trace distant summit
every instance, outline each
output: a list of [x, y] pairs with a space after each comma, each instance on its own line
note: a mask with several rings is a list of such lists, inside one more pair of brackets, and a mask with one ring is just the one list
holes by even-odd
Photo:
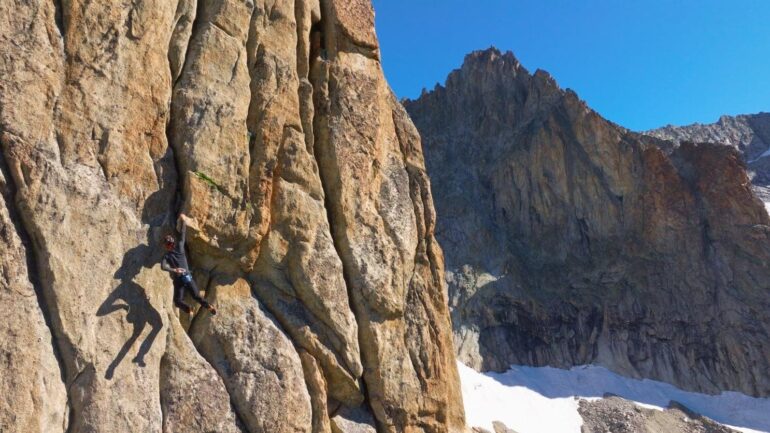
[[755, 192], [764, 202], [770, 202], [770, 113], [763, 112], [756, 114], [729, 116], [721, 116], [717, 122], [710, 124], [701, 124], [697, 123], [685, 126], [676, 126], [668, 125], [664, 127], [644, 132], [644, 134], [663, 139], [672, 141], [676, 144], [684, 141], [709, 142], [722, 144], [730, 146], [738, 150], [747, 165]]
[[456, 348], [461, 361], [478, 369], [502, 371], [514, 364], [563, 367], [596, 363], [628, 376], [662, 380], [688, 389], [714, 393], [729, 389], [757, 396], [770, 396], [770, 296], [766, 288], [770, 277], [770, 221], [761, 201], [754, 196], [739, 150], [719, 144], [675, 143], [627, 130], [604, 119], [571, 91], [562, 89], [546, 71], [529, 72], [512, 55], [492, 48], [468, 54], [462, 66], [449, 74], [444, 84], [405, 104], [421, 135], [437, 213], [436, 235], [444, 249]]

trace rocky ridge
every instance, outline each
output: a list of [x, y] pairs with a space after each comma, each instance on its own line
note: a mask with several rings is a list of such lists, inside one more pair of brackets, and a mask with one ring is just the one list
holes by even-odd
[[[442, 253], [433, 234], [436, 219], [418, 133], [385, 82], [381, 68], [372, 7], [368, 0], [276, 1], [220, 0], [26, 2], [0, 3], [0, 156], [0, 240], [2, 247], [0, 291], [7, 318], [0, 326], [4, 389], [13, 390], [0, 408], [0, 430], [32, 432], [352, 432], [362, 428], [382, 432], [460, 432], [465, 428], [451, 338]], [[171, 282], [158, 268], [160, 238], [171, 231], [179, 211], [189, 214], [188, 250], [197, 283], [221, 311], [215, 318], [204, 311], [182, 316], [171, 304]]]
[[716, 122], [711, 124], [695, 124], [684, 126], [676, 126], [670, 125], [660, 128], [643, 132], [643, 134], [670, 141], [677, 145], [684, 141], [717, 143], [727, 145], [736, 149], [746, 164], [756, 194], [765, 202], [770, 202], [770, 146], [770, 113], [759, 113], [751, 115], [723, 116]]
[[477, 369], [504, 371], [511, 364], [564, 367], [595, 363], [631, 377], [645, 377], [669, 382], [686, 389], [709, 392], [734, 390], [757, 396], [769, 396], [770, 340], [770, 253], [768, 215], [752, 191], [740, 154], [730, 147], [710, 144], [672, 143], [633, 133], [602, 118], [569, 90], [562, 90], [546, 71], [529, 72], [510, 54], [491, 49], [468, 54], [461, 68], [450, 73], [445, 84], [404, 103], [422, 137], [437, 210], [437, 239], [444, 246], [455, 340], [460, 360]]
[[663, 127], [643, 132], [643, 134], [671, 141], [678, 145], [682, 142], [706, 142], [724, 144], [731, 146], [741, 153], [747, 161], [757, 160], [770, 146], [770, 113], [760, 113], [752, 115], [721, 116], [718, 121], [711, 124], [701, 124], [697, 123], [684, 126], [667, 125]]

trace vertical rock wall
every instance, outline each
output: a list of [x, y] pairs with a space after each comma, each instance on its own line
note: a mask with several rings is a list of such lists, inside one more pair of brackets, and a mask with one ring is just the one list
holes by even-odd
[[[1, 2], [0, 135], [5, 209], [0, 226], [11, 255], [3, 254], [3, 296], [36, 319], [36, 325], [20, 329], [5, 325], [12, 338], [0, 350], [30, 358], [10, 358], [9, 371], [17, 371], [23, 387], [12, 405], [23, 407], [29, 417], [15, 421], [36, 431], [125, 431], [342, 432], [346, 413], [357, 413], [381, 432], [462, 432], [463, 414], [451, 343], [442, 255], [433, 235], [435, 217], [418, 135], [384, 81], [369, 1], [255, 1], [231, 0], [119, 1]], [[221, 310], [217, 317], [201, 311], [189, 318], [172, 307], [170, 279], [159, 270], [159, 238], [172, 231], [179, 210], [195, 220], [188, 230], [188, 250], [197, 283]], [[27, 401], [27, 389], [41, 401]], [[0, 422], [11, 419], [3, 406]]]

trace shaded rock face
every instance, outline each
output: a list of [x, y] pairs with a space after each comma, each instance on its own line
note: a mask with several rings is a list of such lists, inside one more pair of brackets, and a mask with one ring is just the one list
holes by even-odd
[[737, 150], [745, 162], [756, 193], [765, 202], [770, 202], [770, 151], [770, 113], [760, 113], [751, 115], [723, 116], [716, 122], [712, 124], [694, 124], [680, 127], [670, 125], [660, 128], [643, 132], [643, 134], [670, 141], [677, 145], [684, 141], [717, 143], [731, 146]]
[[[1, 242], [0, 294], [11, 321], [1, 325], [5, 389], [14, 389], [0, 413], [0, 431], [107, 431], [328, 432], [340, 428], [348, 410], [362, 415], [363, 425], [381, 432], [462, 432], [464, 423], [450, 327], [442, 254], [433, 234], [436, 220], [418, 133], [382, 77], [372, 6], [367, 0], [279, 1], [206, 0], [29, 2], [1, 3], [0, 62]], [[190, 215], [187, 249], [197, 283], [221, 313], [180, 314], [171, 303], [171, 283], [159, 268], [159, 239], [171, 232], [179, 211]]]
[[631, 133], [603, 119], [584, 104], [573, 92], [561, 90], [550, 76], [542, 70], [530, 75], [511, 54], [492, 49], [468, 55], [462, 67], [449, 75], [445, 85], [404, 104], [422, 135], [438, 216], [436, 235], [445, 251], [455, 342], [460, 360], [478, 369], [503, 371], [511, 364], [567, 366], [596, 363], [626, 375], [663, 380], [688, 389], [712, 392], [728, 389], [755, 395], [769, 395], [770, 342], [770, 253], [768, 215], [753, 194], [739, 154], [727, 146], [684, 143], [667, 154], [660, 149], [672, 144]]

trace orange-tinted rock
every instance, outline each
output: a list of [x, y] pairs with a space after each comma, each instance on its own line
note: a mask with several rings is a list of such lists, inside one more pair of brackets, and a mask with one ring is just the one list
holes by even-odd
[[[23, 286], [6, 294], [13, 298], [34, 288], [38, 297], [22, 302], [35, 320], [25, 336], [0, 347], [3, 352], [24, 351], [31, 369], [8, 367], [21, 374], [18, 403], [25, 405], [20, 425], [35, 430], [54, 424], [70, 432], [180, 430], [323, 432], [341, 407], [374, 418], [381, 431], [444, 433], [464, 430], [461, 399], [453, 353], [440, 250], [433, 236], [433, 208], [419, 143], [411, 123], [388, 89], [378, 58], [373, 9], [369, 1], [313, 1], [172, 0], [168, 1], [31, 1], [1, 6], [0, 141], [5, 203], [19, 219], [11, 231], [30, 237], [28, 244], [16, 243], [8, 265]], [[208, 298], [220, 303], [220, 316], [180, 314], [171, 302], [171, 281], [157, 266], [162, 253], [158, 240], [172, 232], [180, 210], [190, 216], [187, 249], [195, 280]], [[49, 331], [61, 360], [51, 364], [54, 348], [49, 342], [22, 347]], [[24, 400], [24, 395], [51, 389], [49, 397]], [[1, 422], [13, 416], [2, 406]], [[29, 257], [30, 269], [19, 257]]]

